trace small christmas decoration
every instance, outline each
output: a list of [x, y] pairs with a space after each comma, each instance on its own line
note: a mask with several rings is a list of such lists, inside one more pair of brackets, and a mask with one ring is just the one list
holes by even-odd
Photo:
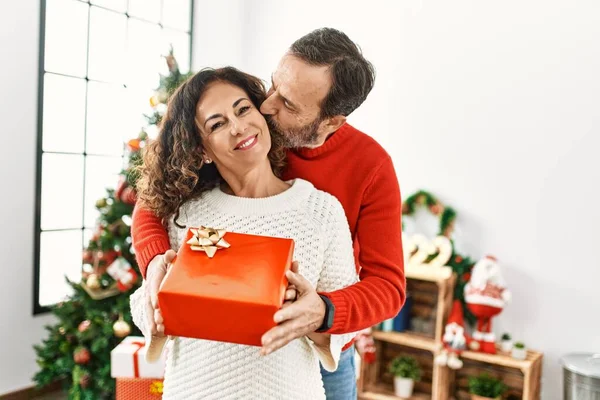
[[462, 306], [461, 302], [458, 300], [454, 300], [451, 312], [446, 325], [443, 337], [442, 337], [444, 348], [440, 354], [435, 359], [435, 363], [439, 365], [445, 365], [452, 369], [461, 369], [464, 363], [459, 359], [460, 353], [467, 348], [467, 336], [464, 330], [464, 320]]
[[486, 256], [475, 264], [469, 281], [465, 287], [465, 299], [467, 306], [477, 319], [477, 326], [473, 336], [473, 341], [479, 342], [479, 350], [485, 353], [496, 354], [495, 336], [491, 328], [491, 319], [502, 311], [506, 303], [510, 301], [511, 293], [506, 289], [496, 257], [491, 256]]
[[89, 320], [85, 320], [81, 322], [78, 327], [78, 331], [81, 333], [84, 333], [90, 327], [91, 323]]
[[374, 363], [376, 359], [376, 349], [375, 345], [374, 340], [371, 333], [371, 328], [368, 328], [359, 332], [357, 335], [355, 343], [357, 350], [361, 356], [364, 363], [370, 364]]
[[87, 389], [90, 385], [92, 381], [92, 379], [90, 375], [86, 373], [85, 373], [80, 377], [79, 381], [79, 385], [84, 389]]
[[99, 289], [101, 285], [99, 277], [95, 274], [90, 274], [85, 282], [87, 286], [88, 287], [93, 290]]
[[86, 347], [81, 346], [77, 348], [73, 354], [73, 359], [76, 364], [80, 364], [83, 365], [89, 363], [90, 359], [91, 359], [91, 355], [89, 351]]
[[131, 328], [129, 324], [124, 320], [122, 315], [121, 314], [119, 318], [113, 325], [113, 331], [115, 336], [121, 338], [123, 338], [127, 336], [131, 333]]
[[129, 290], [137, 281], [138, 275], [127, 260], [123, 257], [119, 257], [112, 262], [106, 271], [117, 283], [118, 288], [123, 292]]

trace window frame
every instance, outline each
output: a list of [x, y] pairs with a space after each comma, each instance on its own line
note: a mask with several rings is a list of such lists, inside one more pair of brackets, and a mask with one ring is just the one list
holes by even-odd
[[[82, 153], [77, 153], [54, 151], [44, 152], [43, 147], [44, 93], [44, 77], [46, 73], [45, 67], [46, 19], [47, 0], [40, 0], [39, 47], [38, 72], [38, 89], [37, 122], [35, 184], [34, 235], [34, 250], [33, 265], [34, 269], [33, 280], [33, 316], [51, 312], [51, 306], [44, 306], [40, 304], [40, 284], [41, 272], [40, 268], [41, 254], [41, 238], [43, 232], [68, 231], [74, 231], [79, 228], [54, 229], [42, 230], [41, 226], [42, 210], [42, 161], [44, 153], [50, 154], [79, 155], [83, 156], [83, 209], [81, 233], [83, 239], [86, 228], [85, 223], [85, 191], [87, 150], [84, 146]], [[72, 0], [88, 5], [87, 27], [86, 74], [84, 78], [76, 77], [85, 81], [85, 123], [83, 131], [84, 145], [87, 134], [87, 119], [89, 82], [97, 82], [88, 78], [90, 34], [90, 10], [92, 6], [127, 16], [127, 22], [132, 19], [140, 21], [150, 22], [143, 19], [129, 15], [129, 0], [126, 1], [126, 12], [120, 12], [82, 0]], [[194, 18], [194, 0], [188, 0], [190, 4], [190, 16], [189, 33], [189, 70], [193, 64]], [[48, 71], [48, 72], [59, 76], [74, 77], [70, 75]], [[152, 23], [164, 28], [161, 14], [160, 21]], [[162, 12], [165, 0], [160, 0], [160, 8]], [[167, 29], [174, 29], [168, 25]]]

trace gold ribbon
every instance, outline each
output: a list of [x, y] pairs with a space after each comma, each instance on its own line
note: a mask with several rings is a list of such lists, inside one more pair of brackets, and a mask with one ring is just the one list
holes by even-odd
[[193, 235], [187, 242], [190, 246], [191, 250], [196, 251], [204, 251], [210, 259], [214, 256], [217, 250], [222, 249], [229, 248], [230, 244], [223, 238], [227, 231], [223, 229], [218, 229], [201, 226], [200, 228], [191, 228], [190, 230]]
[[163, 392], [163, 382], [161, 381], [155, 381], [153, 382], [152, 382], [149, 389], [151, 394], [157, 395], [161, 395]]

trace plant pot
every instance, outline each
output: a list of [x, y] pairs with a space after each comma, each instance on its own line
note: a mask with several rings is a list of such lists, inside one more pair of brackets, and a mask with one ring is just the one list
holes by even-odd
[[509, 341], [502, 341], [501, 344], [501, 348], [502, 352], [506, 353], [510, 353], [511, 352], [513, 348], [513, 344], [512, 341], [508, 340]]
[[413, 379], [398, 377], [394, 377], [394, 387], [395, 395], [402, 398], [410, 398], [412, 395], [414, 387], [414, 381]]
[[525, 360], [527, 356], [527, 349], [525, 348], [517, 348], [513, 347], [512, 350], [512, 354], [511, 354], [514, 359], [521, 360]]
[[471, 400], [498, 400], [502, 398], [499, 396], [495, 398], [485, 397], [473, 394], [471, 394]]

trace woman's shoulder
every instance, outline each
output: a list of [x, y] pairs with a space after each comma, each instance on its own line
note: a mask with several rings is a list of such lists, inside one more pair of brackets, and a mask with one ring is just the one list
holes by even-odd
[[310, 193], [307, 198], [305, 210], [314, 218], [315, 218], [322, 223], [328, 223], [333, 219], [342, 217], [346, 218], [343, 207], [338, 199], [333, 195], [325, 191], [317, 189], [310, 182], [297, 179], [303, 183], [301, 184], [309, 185]]

